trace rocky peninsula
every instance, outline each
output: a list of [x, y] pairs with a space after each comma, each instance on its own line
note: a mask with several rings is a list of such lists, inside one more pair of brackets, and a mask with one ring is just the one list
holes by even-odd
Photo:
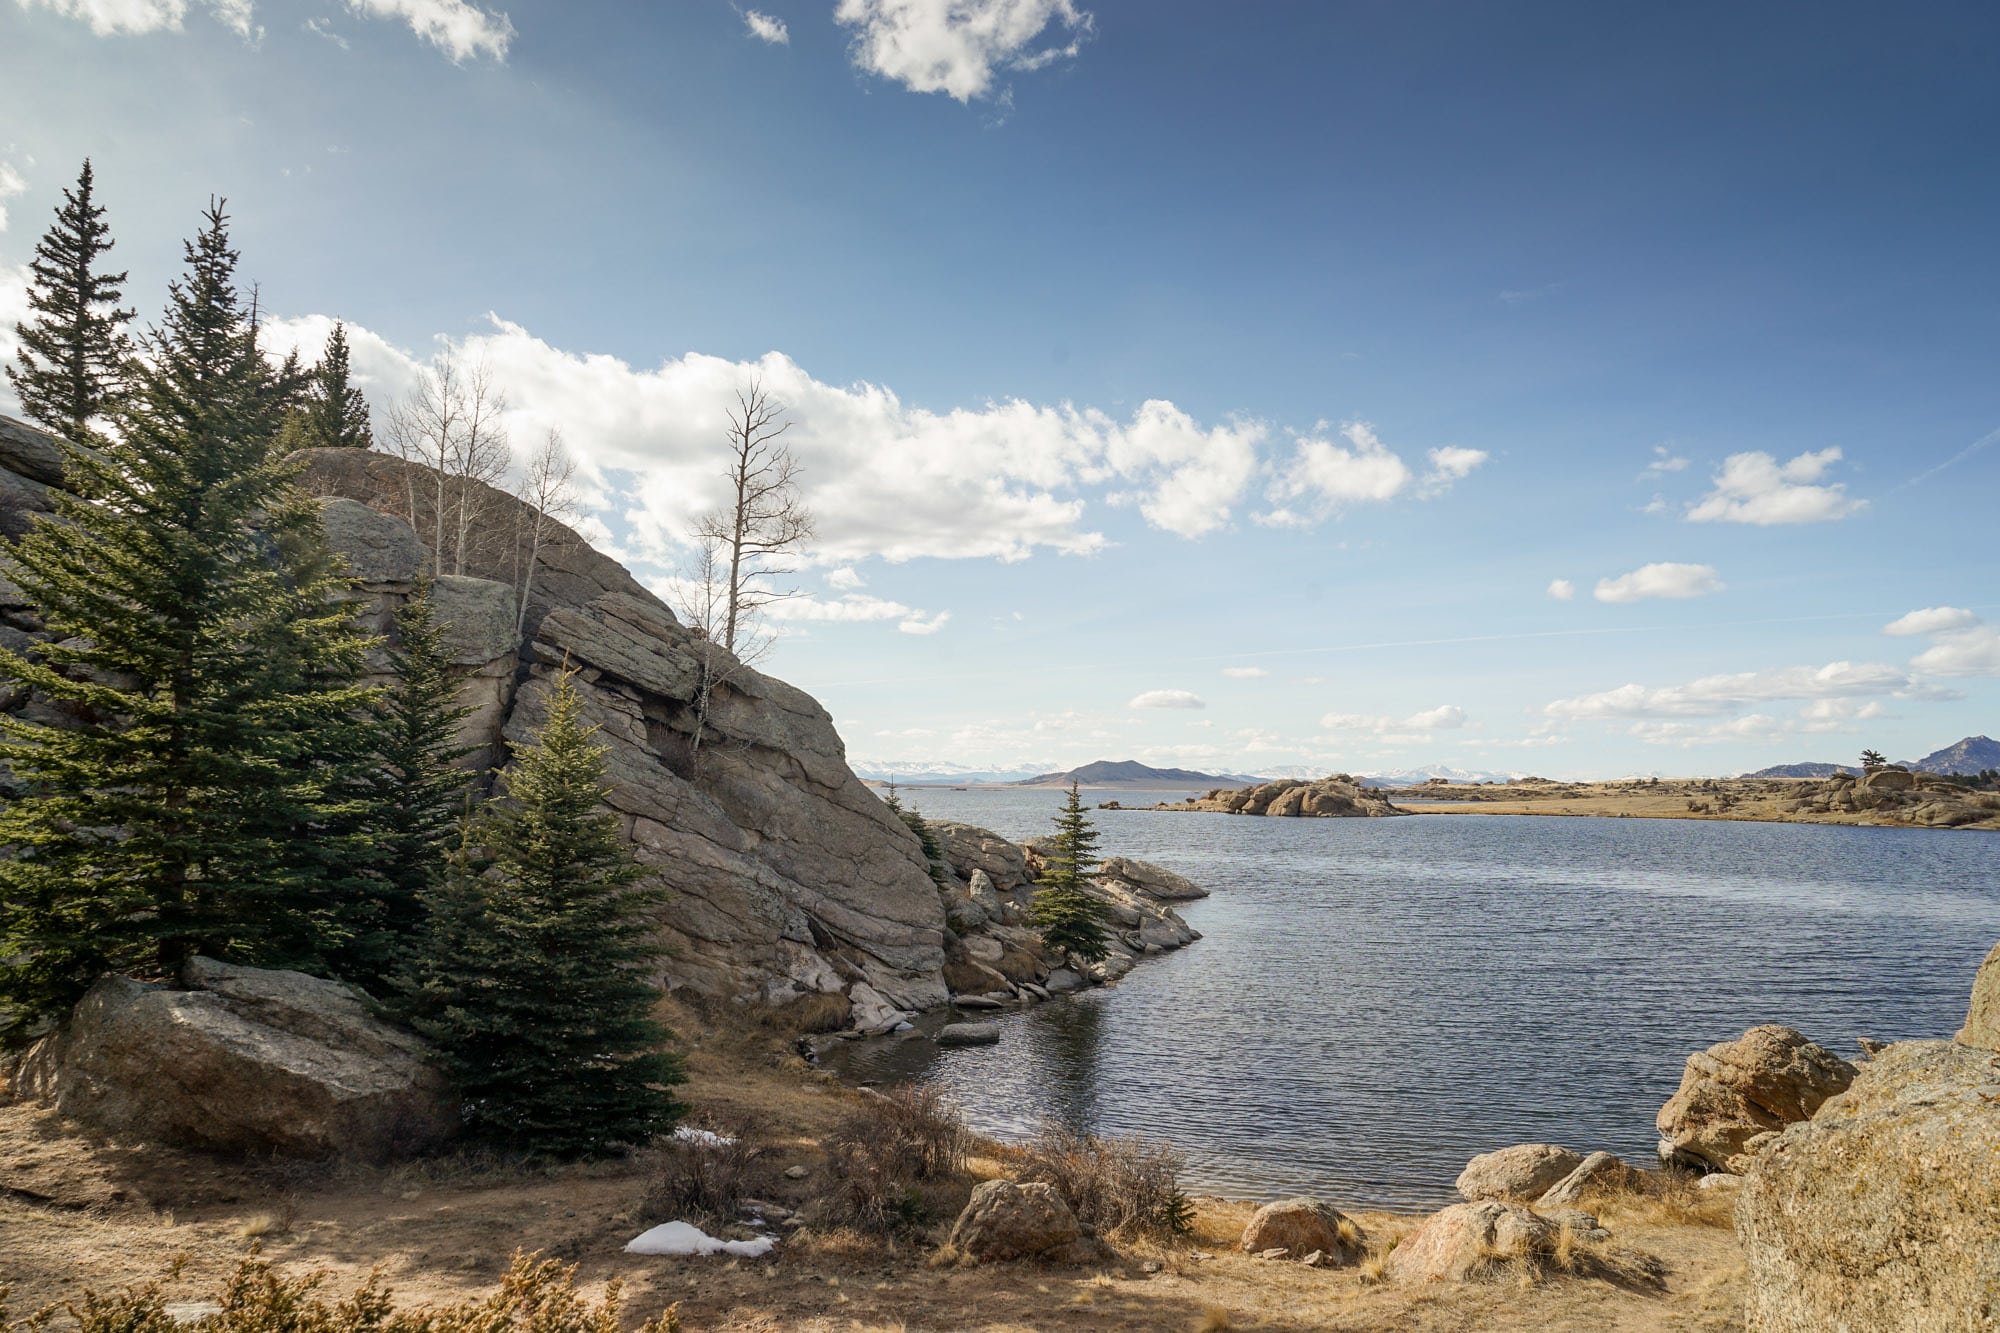
[[[1217, 788], [1199, 797], [1140, 808], [1153, 810], [1203, 812], [1272, 817], [1337, 818], [1398, 816], [1411, 812], [1397, 808], [1383, 792], [1366, 787], [1349, 775], [1342, 774], [1315, 781], [1284, 779], [1241, 788]], [[1125, 809], [1118, 802], [1109, 802], [1102, 808]]]

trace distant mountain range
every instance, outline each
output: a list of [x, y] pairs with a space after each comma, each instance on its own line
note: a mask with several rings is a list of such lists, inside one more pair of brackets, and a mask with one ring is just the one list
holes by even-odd
[[853, 765], [853, 772], [865, 781], [878, 783], [895, 782], [900, 785], [960, 785], [1008, 783], [1030, 777], [1038, 770], [1026, 767], [1006, 769], [973, 770], [942, 763], [920, 762], [898, 762], [894, 763], [857, 761]]
[[[1984, 736], [1965, 738], [1918, 760], [1903, 762], [1900, 766], [1916, 771], [1944, 774], [1973, 775], [1991, 769], [2000, 769], [2000, 743]], [[1747, 778], [1824, 778], [1840, 775], [1855, 775], [1861, 772], [1858, 766], [1813, 762], [1802, 762], [1770, 767], [1742, 775]]]
[[1528, 776], [1525, 772], [1499, 772], [1461, 769], [1449, 766], [1433, 764], [1398, 770], [1360, 775], [1364, 786], [1373, 787], [1403, 787], [1419, 785], [1432, 779], [1440, 778], [1459, 784], [1503, 783]]
[[1022, 786], [1067, 786], [1073, 783], [1085, 787], [1130, 786], [1135, 787], [1165, 787], [1204, 786], [1209, 788], [1257, 785], [1267, 779], [1239, 775], [1218, 775], [1177, 768], [1158, 768], [1132, 761], [1098, 761], [1069, 770], [1038, 774], [1011, 784]]

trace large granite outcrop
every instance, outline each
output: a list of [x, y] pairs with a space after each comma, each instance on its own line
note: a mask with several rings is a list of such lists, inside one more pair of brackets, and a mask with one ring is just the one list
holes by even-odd
[[1828, 1098], [1847, 1089], [1856, 1075], [1854, 1067], [1793, 1029], [1779, 1025], [1761, 1025], [1747, 1030], [1741, 1038], [1716, 1044], [1687, 1058], [1680, 1086], [1656, 1116], [1662, 1163], [1704, 1171], [1742, 1173], [1750, 1153], [1765, 1137], [1812, 1116]]
[[1863, 1064], [1851, 1087], [1821, 1105], [1809, 1121], [1793, 1125], [1759, 1150], [1739, 1193], [1735, 1221], [1748, 1266], [1746, 1325], [1754, 1333], [1967, 1333], [2000, 1329], [2000, 1081], [2000, 1053], [1945, 1041], [1908, 1041], [1885, 1047]]
[[1164, 810], [1199, 811], [1271, 817], [1386, 817], [1412, 813], [1394, 806], [1382, 792], [1366, 787], [1345, 774], [1314, 781], [1286, 779], [1244, 788], [1222, 788], [1183, 802], [1157, 805], [1149, 808]]
[[236, 967], [196, 957], [184, 971], [185, 989], [146, 984], [121, 976], [106, 977], [87, 994], [63, 1028], [29, 1047], [13, 1074], [17, 1094], [52, 1103], [61, 1113], [108, 1132], [206, 1149], [267, 1155], [378, 1161], [431, 1149], [455, 1136], [459, 1124], [457, 1103], [420, 1040], [373, 1017], [366, 997], [353, 988], [295, 972]]

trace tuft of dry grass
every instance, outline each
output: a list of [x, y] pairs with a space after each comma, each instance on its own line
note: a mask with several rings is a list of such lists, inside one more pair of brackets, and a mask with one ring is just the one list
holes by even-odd
[[887, 1235], [916, 1231], [964, 1200], [968, 1153], [975, 1141], [957, 1106], [936, 1089], [905, 1086], [885, 1094], [871, 1093], [828, 1139], [830, 1183], [810, 1209], [816, 1222]]
[[641, 1200], [642, 1213], [651, 1220], [692, 1220], [698, 1223], [727, 1224], [738, 1220], [745, 1200], [765, 1192], [768, 1173], [762, 1165], [763, 1150], [753, 1142], [753, 1126], [746, 1122], [714, 1122], [701, 1126], [717, 1139], [668, 1137], [646, 1153], [652, 1180]]
[[235, 1234], [238, 1240], [251, 1241], [290, 1230], [289, 1220], [272, 1213], [265, 1212], [256, 1214], [247, 1219], [236, 1228]]
[[1218, 1305], [1209, 1305], [1193, 1327], [1193, 1333], [1227, 1333], [1235, 1327], [1231, 1316], [1226, 1309]]

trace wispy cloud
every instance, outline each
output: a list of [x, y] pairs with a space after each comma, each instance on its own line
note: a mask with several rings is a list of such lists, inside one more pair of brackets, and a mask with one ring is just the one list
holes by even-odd
[[380, 18], [402, 19], [415, 34], [441, 51], [457, 64], [484, 57], [504, 63], [516, 32], [506, 14], [485, 10], [464, 0], [346, 0], [351, 11]]
[[1179, 689], [1157, 689], [1140, 693], [1130, 700], [1128, 706], [1135, 709], [1162, 709], [1183, 710], [1202, 709], [1206, 707], [1205, 701], [1190, 691]]
[[745, 10], [743, 14], [747, 30], [757, 39], [770, 44], [785, 45], [789, 43], [788, 25], [781, 19], [753, 10]]

